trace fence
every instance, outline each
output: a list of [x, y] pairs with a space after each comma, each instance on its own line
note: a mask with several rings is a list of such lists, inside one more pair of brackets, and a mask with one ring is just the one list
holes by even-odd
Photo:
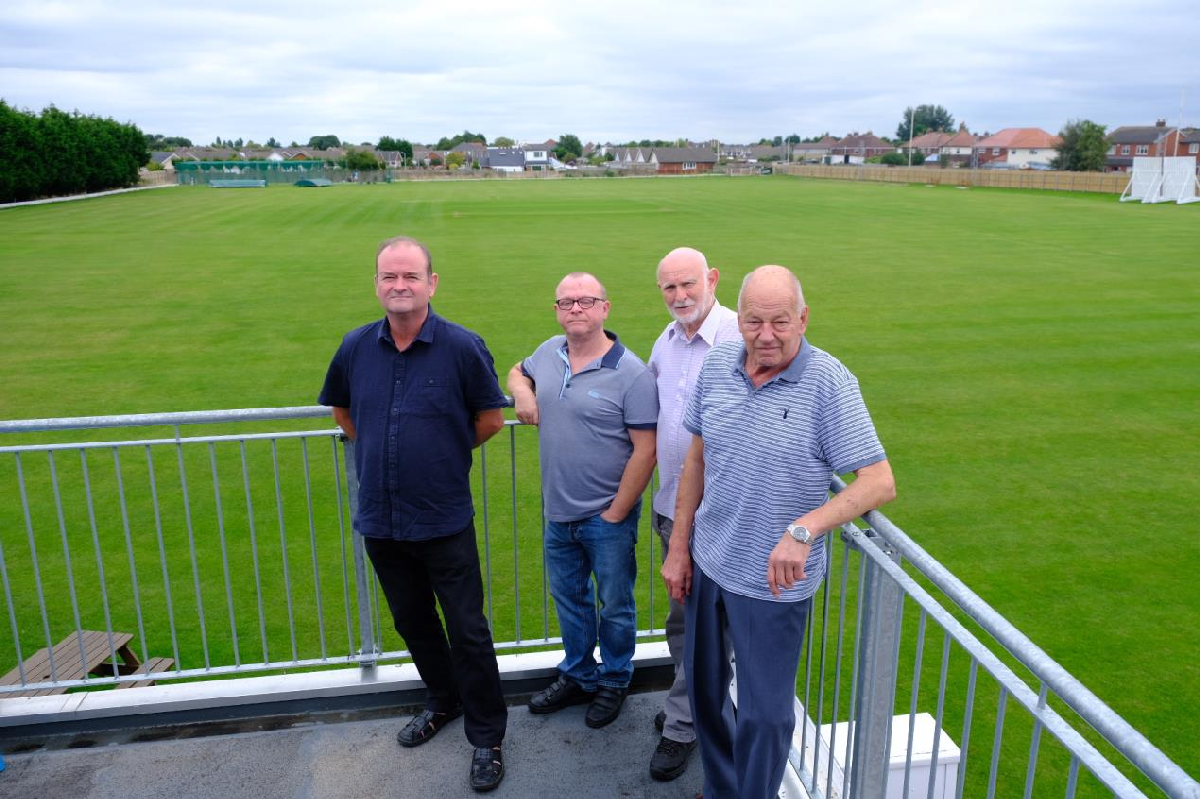
[[[0, 422], [11, 443], [0, 447], [0, 578], [12, 642], [0, 641], [0, 664], [17, 663], [14, 684], [0, 686], [0, 698], [28, 690], [102, 689], [146, 679], [195, 679], [287, 669], [347, 667], [404, 658], [407, 654], [381, 614], [377, 590], [349, 524], [355, 484], [352, 451], [328, 422], [328, 408], [313, 407]], [[865, 530], [850, 524], [821, 540], [828, 550], [825, 580], [813, 602], [797, 687], [797, 730], [790, 760], [797, 789], [812, 797], [941, 796], [1160, 796], [1199, 799], [1200, 786], [878, 512], [871, 512]], [[500, 652], [558, 647], [541, 556], [541, 516], [533, 430], [511, 423], [478, 453], [473, 478], [489, 620]], [[36, 684], [21, 666], [36, 648], [83, 661], [87, 630], [101, 658], [117, 663], [125, 644], [143, 664], [170, 658], [174, 666], [105, 676], [67, 675], [52, 662], [50, 681]], [[659, 553], [645, 517], [639, 545], [638, 636], [660, 636], [667, 603], [657, 573]], [[272, 422], [276, 432], [244, 432], [242, 425]]]
[[858, 166], [844, 165], [840, 166], [780, 164], [775, 166], [775, 173], [803, 177], [859, 181], [958, 186], [986, 188], [1009, 188], [1121, 194], [1129, 183], [1129, 175], [1124, 173], [1070, 172], [1031, 170], [999, 170], [910, 167], [892, 167], [869, 165]]

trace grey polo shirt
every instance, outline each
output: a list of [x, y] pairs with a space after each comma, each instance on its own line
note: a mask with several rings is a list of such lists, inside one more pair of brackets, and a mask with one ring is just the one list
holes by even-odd
[[684, 415], [684, 427], [702, 438], [704, 449], [703, 495], [693, 523], [692, 556], [703, 572], [724, 589], [743, 596], [771, 601], [800, 601], [816, 592], [824, 570], [825, 546], [813, 546], [805, 565], [806, 578], [774, 598], [767, 584], [767, 559], [789, 523], [826, 502], [832, 473], [848, 473], [886, 458], [854, 376], [838, 359], [802, 340], [801, 350], [784, 371], [756, 389], [744, 369], [746, 350], [742, 341], [721, 343], [710, 351]]
[[562, 334], [546, 341], [521, 364], [522, 372], [534, 382], [539, 415], [538, 431], [544, 507], [547, 518], [559, 523], [592, 517], [606, 509], [616, 495], [624, 469], [634, 449], [628, 429], [655, 429], [658, 415], [657, 394], [654, 377], [640, 359], [622, 345], [615, 334], [604, 331], [613, 344], [607, 353], [572, 376], [565, 338]]

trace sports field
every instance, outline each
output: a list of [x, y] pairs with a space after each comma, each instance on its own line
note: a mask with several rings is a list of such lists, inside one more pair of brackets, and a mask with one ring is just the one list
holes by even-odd
[[[179, 188], [0, 212], [0, 419], [313, 404], [329, 359], [344, 331], [380, 315], [371, 284], [375, 245], [401, 232], [428, 242], [441, 280], [434, 307], [484, 335], [501, 374], [557, 329], [551, 307], [555, 282], [567, 271], [591, 270], [607, 285], [613, 305], [609, 326], [643, 358], [667, 319], [653, 280], [656, 260], [676, 245], [697, 246], [722, 273], [719, 298], [732, 306], [741, 277], [757, 264], [782, 263], [798, 271], [811, 309], [809, 341], [836, 354], [857, 375], [896, 474], [900, 498], [885, 512], [929, 551], [1189, 772], [1200, 773], [1200, 543], [1195, 516], [1200, 487], [1200, 208], [1119, 204], [1114, 197], [759, 178], [427, 183], [231, 191]], [[16, 503], [10, 484], [0, 485], [0, 514]], [[0, 529], [7, 552], [25, 533]]]

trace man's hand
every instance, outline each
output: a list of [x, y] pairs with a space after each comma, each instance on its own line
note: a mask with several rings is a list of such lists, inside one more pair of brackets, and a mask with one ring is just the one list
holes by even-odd
[[685, 547], [671, 547], [660, 571], [665, 583], [671, 599], [682, 602], [690, 594], [693, 570], [690, 554]]
[[612, 507], [611, 505], [600, 513], [599, 517], [606, 522], [610, 524], [619, 524], [625, 519], [628, 514], [620, 518], [614, 518], [612, 511]]
[[785, 532], [769, 556], [767, 570], [767, 582], [773, 595], [779, 596], [782, 588], [791, 589], [797, 581], [802, 580], [807, 576], [803, 567], [811, 550], [811, 544], [802, 544]]
[[532, 379], [524, 374], [521, 362], [517, 362], [509, 372], [507, 380], [507, 387], [514, 400], [514, 407], [518, 421], [522, 423], [536, 426], [539, 422], [539, 415], [534, 384]]
[[528, 398], [518, 397], [514, 395], [514, 405], [517, 419], [524, 424], [537, 426], [539, 422], [539, 412], [536, 400], [535, 398]]

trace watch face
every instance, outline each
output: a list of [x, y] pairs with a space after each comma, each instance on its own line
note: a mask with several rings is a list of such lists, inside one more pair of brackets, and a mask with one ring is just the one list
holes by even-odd
[[788, 531], [794, 539], [802, 543], [809, 543], [811, 539], [811, 534], [805, 527], [798, 525], [789, 525]]

